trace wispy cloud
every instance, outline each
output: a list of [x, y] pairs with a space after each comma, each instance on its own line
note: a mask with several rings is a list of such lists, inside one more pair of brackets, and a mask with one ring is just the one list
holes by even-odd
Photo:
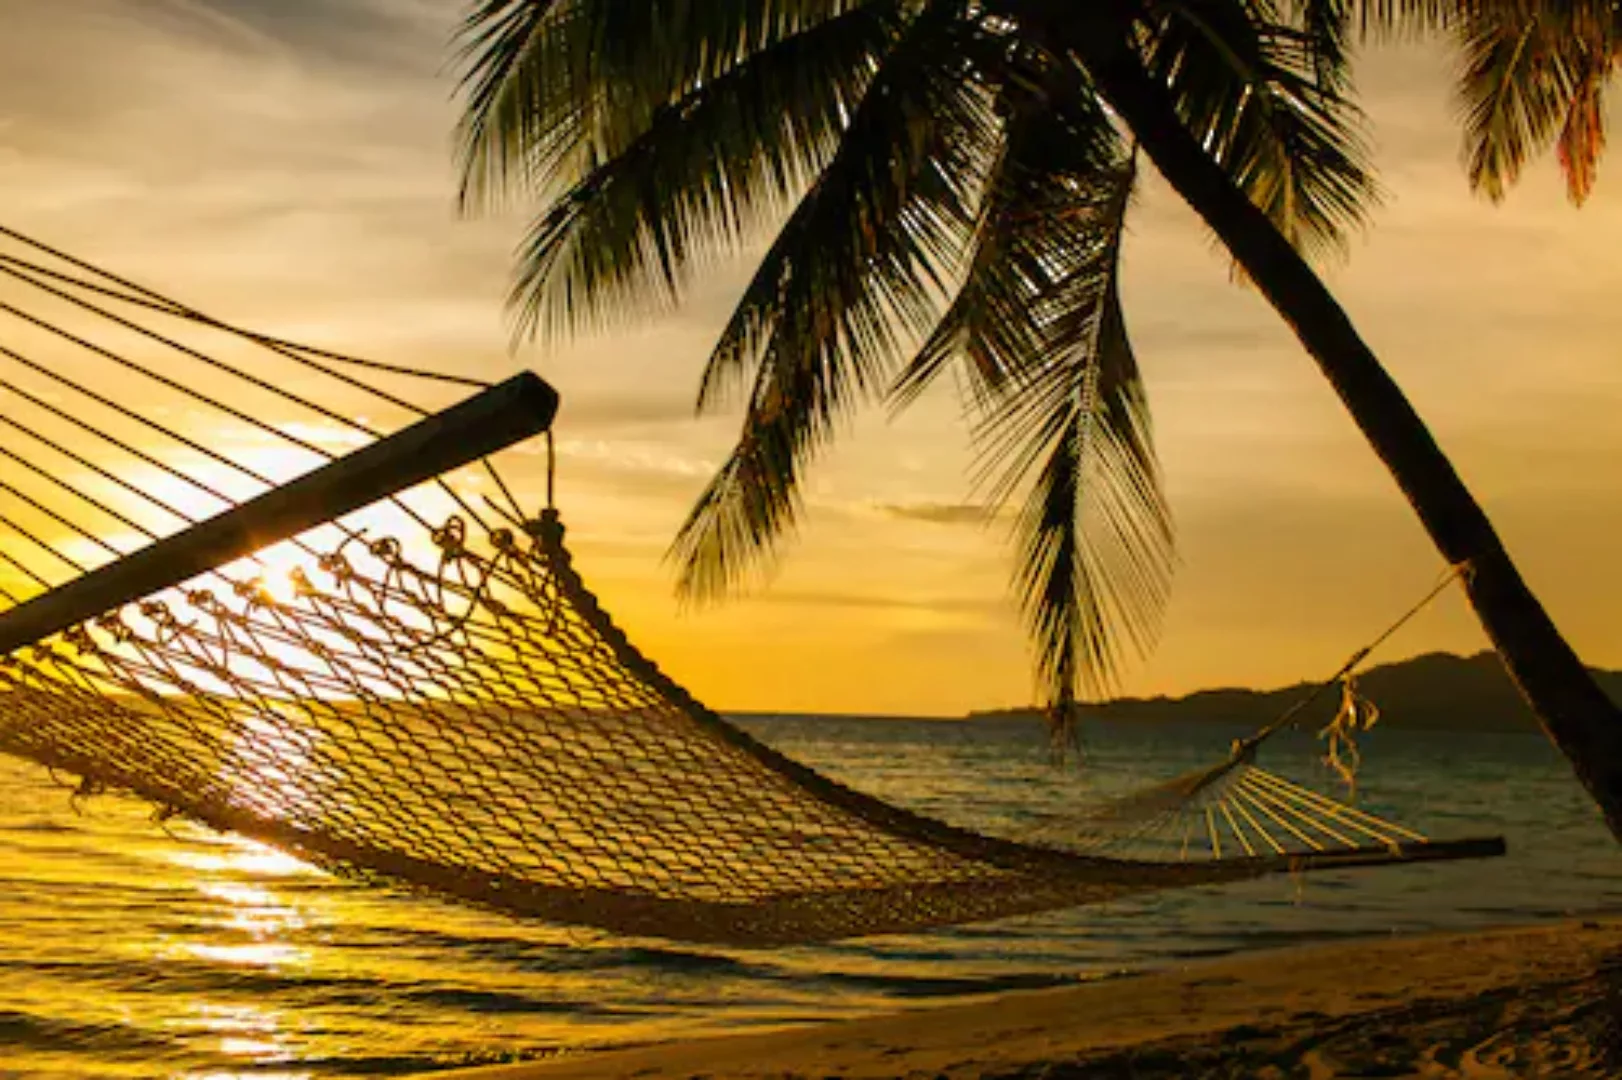
[[998, 597], [921, 595], [886, 595], [878, 593], [857, 593], [823, 589], [808, 591], [789, 589], [775, 589], [759, 594], [756, 603], [819, 608], [841, 608], [861, 610], [925, 612], [944, 614], [980, 616], [1005, 611], [1006, 600]]
[[996, 517], [995, 513], [983, 505], [967, 503], [918, 502], [884, 504], [881, 509], [888, 515], [899, 519], [943, 525], [985, 525]]
[[402, 57], [418, 59], [425, 41], [444, 46], [447, 9], [455, 10], [456, 5], [428, 0], [291, 0], [155, 0], [144, 14], [148, 23], [167, 18], [176, 33], [189, 35], [197, 45], [255, 56], [274, 51], [299, 62], [324, 62], [347, 67], [375, 66], [386, 70], [397, 68]]

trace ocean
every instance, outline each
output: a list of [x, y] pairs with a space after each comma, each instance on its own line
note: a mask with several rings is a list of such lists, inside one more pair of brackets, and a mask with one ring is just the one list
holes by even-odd
[[[0, 757], [0, 1077], [10, 1080], [149, 1078], [286, 1080], [401, 1075], [613, 1045], [824, 1020], [1113, 976], [1133, 969], [1288, 943], [1507, 923], [1622, 907], [1622, 856], [1560, 758], [1539, 735], [1443, 735], [1383, 727], [1366, 736], [1358, 804], [1437, 837], [1504, 834], [1511, 850], [1505, 859], [1323, 874], [1196, 889], [931, 934], [768, 951], [704, 948], [526, 923], [413, 895], [339, 881], [253, 843], [185, 826], [155, 824], [142, 804], [109, 796], [78, 802], [42, 768]], [[1237, 731], [1209, 725], [1091, 726], [1081, 766], [1055, 770], [1035, 724], [751, 717], [742, 726], [783, 751], [876, 795], [963, 825], [1017, 836], [1038, 818], [1219, 758]], [[1295, 780], [1331, 789], [1311, 735], [1285, 734], [1267, 747], [1261, 764]]]

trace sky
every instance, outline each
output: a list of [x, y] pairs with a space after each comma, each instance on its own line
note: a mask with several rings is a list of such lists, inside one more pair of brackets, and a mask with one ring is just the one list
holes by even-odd
[[[325, 347], [492, 379], [529, 367], [561, 390], [559, 493], [580, 567], [605, 604], [658, 664], [717, 708], [949, 715], [1032, 700], [1030, 661], [1009, 596], [1006, 533], [968, 513], [968, 443], [947, 385], [898, 420], [871, 409], [812, 474], [803, 529], [771, 579], [748, 595], [712, 609], [679, 607], [663, 550], [737, 429], [738, 415], [693, 418], [697, 374], [750, 270], [747, 253], [701, 282], [681, 310], [576, 342], [512, 346], [503, 301], [512, 252], [531, 206], [472, 220], [457, 214], [451, 132], [457, 107], [450, 39], [462, 4], [442, 0], [0, 0], [0, 222], [151, 284], [221, 318]], [[1366, 52], [1358, 76], [1386, 201], [1326, 278], [1495, 520], [1530, 582], [1588, 663], [1622, 668], [1622, 562], [1614, 558], [1622, 531], [1622, 371], [1614, 344], [1622, 338], [1622, 180], [1605, 175], [1583, 210], [1567, 205], [1553, 161], [1542, 161], [1500, 207], [1471, 196], [1464, 179], [1447, 53], [1411, 44]], [[1126, 245], [1124, 299], [1150, 394], [1181, 550], [1172, 600], [1157, 650], [1126, 672], [1119, 692], [1138, 695], [1325, 677], [1427, 591], [1445, 569], [1408, 508], [1298, 344], [1254, 292], [1236, 284], [1200, 224], [1151, 176]], [[1456, 589], [1419, 617], [1375, 659], [1486, 646]]]

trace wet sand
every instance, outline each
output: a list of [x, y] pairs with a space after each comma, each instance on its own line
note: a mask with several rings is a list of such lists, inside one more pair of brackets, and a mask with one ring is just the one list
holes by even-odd
[[1622, 1077], [1622, 916], [1608, 916], [1471, 933], [1377, 938], [1249, 953], [1075, 987], [1030, 992], [839, 1023], [609, 1051], [574, 1053], [532, 1063], [436, 1074], [436, 1080], [561, 1080], [719, 1078], [1060, 1078], [1291, 1077]]

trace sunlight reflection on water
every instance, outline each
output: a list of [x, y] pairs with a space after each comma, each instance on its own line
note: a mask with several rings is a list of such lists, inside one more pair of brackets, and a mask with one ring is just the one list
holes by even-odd
[[214, 872], [237, 870], [250, 874], [265, 876], [290, 876], [302, 874], [320, 874], [318, 870], [292, 855], [248, 839], [232, 835], [217, 836], [219, 846], [235, 849], [223, 854], [193, 851], [188, 849], [166, 850], [159, 853], [162, 858], [177, 865], [200, 871]]
[[[193, 886], [201, 896], [212, 902], [200, 920], [214, 940], [176, 942], [158, 952], [159, 958], [180, 954], [208, 962], [259, 967], [285, 967], [309, 961], [308, 952], [284, 938], [303, 930], [307, 925], [304, 913], [267, 885], [226, 875], [241, 875], [252, 878], [321, 874], [293, 856], [237, 835], [219, 837], [222, 853], [200, 853], [184, 850], [165, 853], [173, 863], [194, 871]], [[239, 936], [251, 941], [231, 941]]]
[[[246, 937], [250, 942], [194, 941], [177, 942], [156, 952], [159, 960], [179, 955], [212, 964], [278, 969], [309, 963], [309, 952], [286, 939], [307, 928], [304, 912], [273, 889], [275, 880], [323, 875], [297, 858], [254, 841], [230, 835], [217, 837], [217, 853], [182, 849], [163, 852], [169, 862], [192, 872], [195, 891], [211, 904], [199, 920], [203, 932], [219, 938]], [[218, 1058], [239, 1062], [247, 1072], [214, 1071], [182, 1074], [188, 1080], [312, 1080], [309, 1072], [266, 1072], [264, 1067], [294, 1063], [298, 1057], [297, 1046], [288, 1038], [282, 1011], [254, 1004], [200, 1002], [171, 1024], [181, 1042], [210, 1041]]]
[[[250, 1068], [253, 1076], [262, 1078], [265, 1074], [260, 1066], [292, 1063], [296, 1056], [295, 1048], [284, 1035], [282, 1022], [279, 1013], [247, 1005], [200, 1004], [194, 1007], [189, 1015], [176, 1021], [174, 1026], [182, 1030], [199, 1032], [214, 1039], [218, 1054], [227, 1059], [235, 1059]], [[230, 1074], [214, 1073], [222, 1077]]]

